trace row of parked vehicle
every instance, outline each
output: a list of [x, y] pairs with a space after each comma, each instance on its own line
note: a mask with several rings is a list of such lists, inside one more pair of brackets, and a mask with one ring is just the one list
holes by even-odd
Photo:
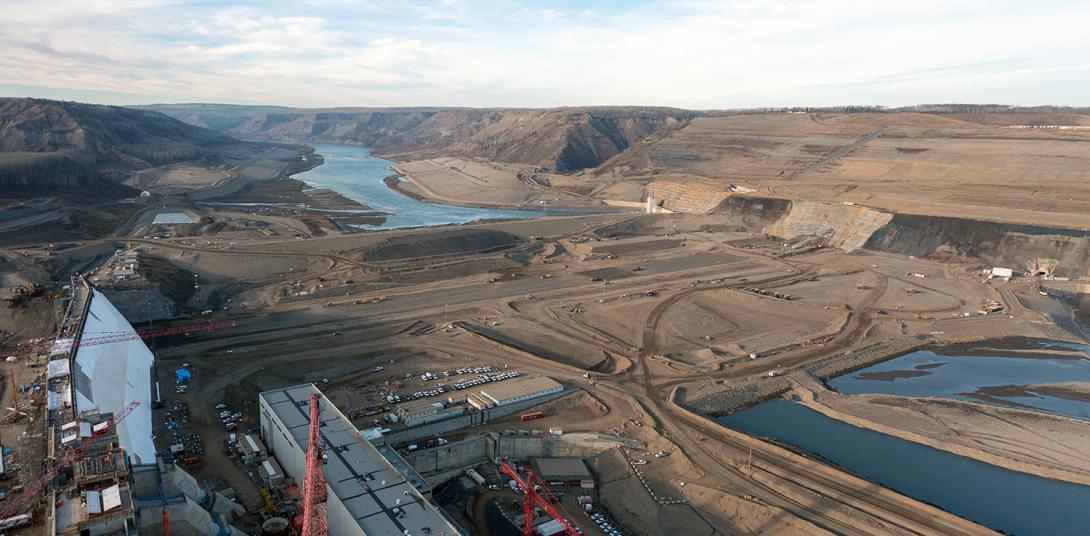
[[522, 374], [517, 371], [509, 371], [500, 373], [483, 374], [475, 378], [461, 380], [453, 385], [456, 390], [461, 390], [473, 387], [477, 385], [499, 381], [517, 377]]
[[220, 403], [215, 406], [215, 409], [219, 411], [219, 416], [227, 432], [234, 432], [238, 427], [238, 422], [241, 417], [241, 412], [231, 410], [226, 404]]
[[604, 515], [595, 512], [590, 514], [591, 519], [598, 525], [602, 532], [609, 536], [623, 536], [624, 534], [620, 529], [615, 527]]
[[491, 366], [479, 366], [477, 367], [468, 367], [455, 369], [451, 370], [443, 371], [442, 374], [447, 377], [455, 375], [470, 374], [480, 374], [493, 372], [495, 369]]

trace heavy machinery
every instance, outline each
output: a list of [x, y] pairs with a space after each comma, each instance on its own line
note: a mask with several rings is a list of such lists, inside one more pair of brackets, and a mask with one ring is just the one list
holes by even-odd
[[580, 532], [559, 512], [553, 506], [547, 498], [555, 496], [532, 468], [528, 469], [527, 475], [524, 479], [514, 466], [509, 463], [507, 459], [503, 458], [500, 465], [502, 472], [508, 475], [524, 493], [523, 514], [523, 536], [535, 536], [535, 508], [539, 508], [546, 512], [563, 530], [567, 536], [581, 536]]

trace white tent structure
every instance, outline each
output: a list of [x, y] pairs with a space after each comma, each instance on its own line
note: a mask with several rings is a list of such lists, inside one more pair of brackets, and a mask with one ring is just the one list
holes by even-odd
[[[156, 453], [152, 437], [152, 385], [151, 372], [154, 356], [139, 337], [124, 341], [78, 346], [72, 372], [76, 409], [80, 412], [96, 408], [102, 413], [117, 413], [135, 399], [140, 405], [117, 426], [117, 434], [122, 447], [126, 449], [133, 465], [152, 464], [156, 462]], [[83, 340], [122, 334], [135, 334], [135, 330], [103, 294], [94, 289], [82, 335]]]

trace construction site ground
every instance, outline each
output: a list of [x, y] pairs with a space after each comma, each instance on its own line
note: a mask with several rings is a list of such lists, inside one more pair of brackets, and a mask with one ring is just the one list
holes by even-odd
[[[603, 505], [627, 533], [988, 534], [989, 530], [806, 457], [726, 428], [685, 406], [705, 396], [770, 379], [770, 372], [805, 387], [808, 367], [878, 343], [924, 344], [986, 339], [998, 336], [1063, 338], [1052, 319], [1024, 305], [1037, 292], [1034, 281], [982, 280], [980, 263], [966, 260], [942, 262], [888, 253], [820, 247], [800, 253], [781, 240], [739, 230], [724, 216], [615, 214], [485, 223], [372, 233], [343, 233], [329, 224], [315, 225], [306, 212], [267, 214], [187, 201], [139, 209], [115, 237], [73, 241], [62, 251], [39, 244], [4, 252], [4, 261], [43, 281], [74, 270], [92, 273], [119, 248], [145, 251], [196, 275], [198, 289], [173, 320], [156, 322], [158, 327], [231, 319], [234, 327], [151, 341], [167, 408], [177, 399], [187, 400], [192, 429], [202, 436], [207, 453], [188, 470], [216, 488], [232, 487], [254, 522], [262, 505], [259, 487], [246, 470], [219, 452], [227, 435], [214, 406], [222, 402], [244, 413], [240, 431], [256, 424], [258, 392], [313, 381], [345, 412], [370, 404], [374, 386], [410, 375], [485, 364], [551, 377], [588, 397], [533, 424], [535, 428], [602, 432], [635, 439], [670, 456], [648, 460], [641, 481], [625, 452], [609, 449], [589, 460], [603, 490]], [[19, 319], [40, 317], [45, 336], [59, 291], [10, 310], [1, 327], [15, 339], [33, 334]], [[208, 221], [179, 235], [147, 235], [146, 213], [189, 210]], [[1067, 463], [1029, 441], [1000, 454], [984, 449], [959, 451], [966, 456], [1003, 455], [1047, 477], [1051, 468], [1039, 459]], [[999, 408], [983, 406], [980, 414], [1033, 431], [1047, 420], [1008, 420]], [[194, 376], [187, 393], [174, 393], [172, 373], [186, 363]], [[865, 414], [812, 386], [816, 401], [845, 413]], [[921, 425], [910, 431], [935, 444], [958, 441]], [[997, 314], [964, 316], [988, 299], [1003, 305]], [[877, 413], [857, 422], [863, 426], [896, 425]], [[490, 423], [487, 429], [517, 428], [517, 415]], [[21, 440], [16, 425], [2, 429], [4, 443]], [[647, 491], [680, 500], [664, 505]], [[38, 371], [17, 372], [19, 381], [29, 381]], [[355, 421], [366, 428], [373, 416]]]

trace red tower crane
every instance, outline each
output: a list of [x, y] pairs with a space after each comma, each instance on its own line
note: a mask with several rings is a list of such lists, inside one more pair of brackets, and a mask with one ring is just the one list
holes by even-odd
[[306, 469], [304, 485], [304, 515], [302, 531], [303, 536], [328, 536], [327, 515], [327, 489], [323, 469], [324, 454], [320, 432], [320, 397], [318, 393], [312, 393], [310, 401], [310, 421], [308, 441], [308, 450], [306, 456]]
[[534, 513], [535, 507], [541, 508], [564, 529], [565, 534], [569, 536], [580, 536], [581, 533], [560, 514], [540, 492], [544, 491], [550, 497], [552, 493], [532, 469], [528, 469], [528, 476], [524, 479], [510, 463], [504, 457], [501, 461], [501, 470], [511, 478], [525, 492], [523, 530], [523, 536], [534, 536]]
[[0, 519], [6, 519], [16, 514], [30, 499], [35, 498], [45, 485], [52, 480], [63, 470], [72, 464], [84, 451], [89, 446], [114, 430], [117, 424], [126, 417], [139, 405], [140, 401], [133, 401], [109, 419], [107, 426], [97, 431], [74, 447], [68, 450], [66, 454], [61, 458], [36, 481], [27, 487], [18, 500], [12, 502], [0, 512]]
[[148, 339], [165, 336], [182, 335], [193, 333], [211, 333], [218, 329], [235, 327], [235, 320], [227, 320], [215, 322], [200, 322], [193, 324], [165, 328], [145, 329], [130, 333], [110, 333], [95, 337], [83, 338], [79, 340], [59, 339], [51, 344], [36, 344], [17, 348], [15, 352], [31, 355], [37, 352], [55, 348], [69, 350], [80, 347], [119, 342], [138, 339]]
[[211, 333], [218, 329], [235, 327], [235, 321], [231, 320], [214, 322], [200, 322], [193, 324], [164, 328], [145, 329], [129, 333], [122, 332], [112, 333], [90, 338], [82, 338], [78, 340], [60, 340], [51, 345], [37, 345], [29, 347], [30, 352], [56, 347], [67, 350], [78, 347], [112, 343], [138, 339], [147, 339], [166, 336], [183, 335], [191, 333]]

